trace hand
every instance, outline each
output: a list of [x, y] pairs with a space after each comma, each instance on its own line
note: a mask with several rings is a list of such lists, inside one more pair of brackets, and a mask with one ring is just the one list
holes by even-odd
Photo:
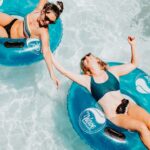
[[60, 81], [55, 77], [52, 77], [52, 79], [55, 83], [57, 87], [57, 89], [58, 89], [60, 85]]
[[128, 42], [131, 46], [135, 46], [136, 45], [136, 41], [134, 36], [128, 36]]

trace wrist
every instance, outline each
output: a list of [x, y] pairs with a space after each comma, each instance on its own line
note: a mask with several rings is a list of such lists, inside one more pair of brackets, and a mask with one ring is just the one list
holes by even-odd
[[54, 74], [52, 75], [51, 76], [51, 77], [54, 81], [56, 78], [56, 76]]
[[137, 46], [134, 44], [130, 44], [131, 48], [135, 48]]
[[53, 78], [56, 76], [53, 74], [50, 75], [52, 79]]

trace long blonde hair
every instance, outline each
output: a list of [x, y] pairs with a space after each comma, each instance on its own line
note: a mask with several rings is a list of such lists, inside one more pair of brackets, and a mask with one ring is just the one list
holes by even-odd
[[[90, 53], [87, 54], [81, 59], [80, 64], [81, 70], [82, 70], [84, 74], [86, 74], [90, 76], [92, 75], [90, 70], [85, 66], [84, 61], [87, 55], [88, 56], [92, 54]], [[96, 57], [95, 57], [98, 61], [99, 66], [100, 64], [100, 69], [105, 70], [106, 71], [108, 67], [107, 63], [101, 60], [100, 58]]]

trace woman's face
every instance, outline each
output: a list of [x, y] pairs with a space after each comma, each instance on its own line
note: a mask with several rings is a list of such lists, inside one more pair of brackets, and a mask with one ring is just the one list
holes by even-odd
[[39, 22], [39, 24], [41, 27], [46, 26], [50, 24], [54, 24], [57, 18], [56, 17], [55, 13], [52, 11], [48, 11], [50, 12], [46, 13], [43, 11], [42, 11]]
[[86, 68], [88, 68], [90, 70], [97, 66], [99, 66], [97, 58], [90, 53], [88, 54], [84, 57], [83, 56], [82, 60]]

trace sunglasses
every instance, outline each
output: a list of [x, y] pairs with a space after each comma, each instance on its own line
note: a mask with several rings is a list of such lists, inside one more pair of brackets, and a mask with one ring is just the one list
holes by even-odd
[[88, 55], [89, 56], [93, 54], [89, 53], [85, 55], [81, 60], [82, 61], [84, 61]]
[[55, 24], [55, 21], [50, 20], [50, 19], [51, 18], [47, 17], [46, 13], [45, 16], [44, 20], [49, 22], [49, 24]]

